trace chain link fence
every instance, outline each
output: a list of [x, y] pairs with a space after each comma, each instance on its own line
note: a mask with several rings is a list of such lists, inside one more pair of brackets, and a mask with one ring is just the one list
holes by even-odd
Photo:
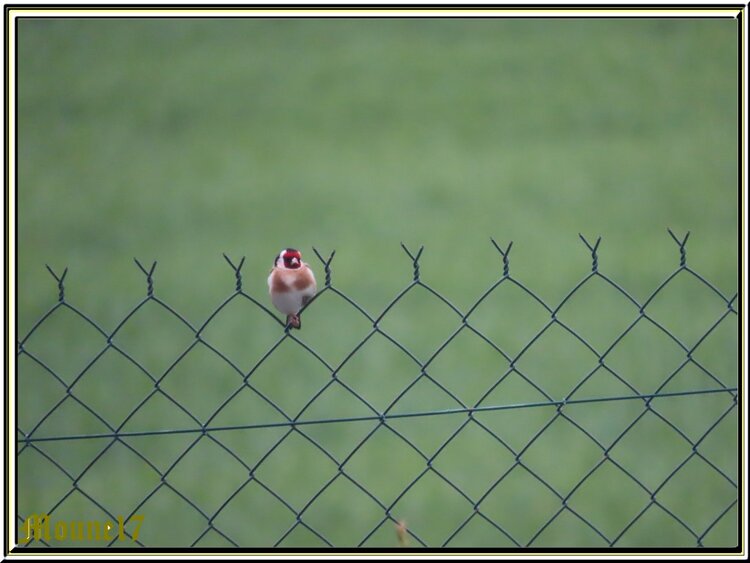
[[[154, 290], [156, 262], [148, 267], [135, 260], [146, 281], [146, 294], [112, 330], [106, 330], [65, 296], [65, 275], [48, 268], [58, 286], [58, 300], [17, 343], [18, 549], [83, 545], [99, 547], [359, 547], [536, 548], [565, 546], [609, 548], [666, 547], [732, 548], [738, 543], [738, 295], [726, 296], [686, 263], [686, 241], [669, 231], [679, 250], [679, 265], [641, 302], [598, 268], [599, 243], [581, 238], [592, 258], [591, 271], [554, 306], [510, 274], [510, 248], [496, 244], [501, 275], [469, 308], [459, 308], [421, 278], [421, 252], [403, 248], [412, 264], [413, 278], [378, 315], [370, 313], [331, 282], [333, 251], [327, 258], [315, 251], [324, 275], [317, 297], [306, 306], [304, 329], [290, 332], [261, 295], [243, 289], [242, 264], [224, 256], [235, 277], [234, 291], [200, 324], [192, 324]], [[449, 327], [435, 341], [414, 339], [413, 313], [398, 317], [400, 306], [417, 310], [419, 326]], [[316, 329], [317, 319], [333, 310], [351, 320]]]

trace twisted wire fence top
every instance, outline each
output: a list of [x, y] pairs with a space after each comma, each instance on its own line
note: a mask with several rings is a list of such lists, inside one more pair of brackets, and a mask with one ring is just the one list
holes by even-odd
[[[135, 260], [146, 281], [146, 296], [109, 332], [65, 298], [65, 276], [46, 266], [58, 286], [58, 300], [18, 342], [18, 529], [33, 512], [71, 520], [124, 518], [129, 547], [175, 546], [286, 547], [294, 546], [541, 547], [562, 545], [617, 547], [660, 545], [658, 535], [677, 547], [735, 546], [738, 508], [736, 374], [719, 373], [699, 355], [721, 337], [721, 355], [737, 346], [737, 293], [728, 297], [687, 264], [686, 240], [669, 231], [679, 250], [679, 264], [642, 303], [599, 269], [600, 236], [593, 242], [579, 235], [591, 256], [591, 271], [553, 307], [510, 273], [511, 241], [504, 248], [491, 238], [503, 274], [463, 311], [422, 279], [419, 265], [424, 249], [402, 248], [412, 264], [413, 278], [378, 314], [372, 314], [331, 283], [333, 251], [326, 257], [313, 247], [324, 276], [316, 296], [300, 312], [312, 314], [326, 296], [337, 298], [366, 327], [340, 361], [332, 361], [299, 336], [316, 329], [308, 323], [303, 331], [292, 331], [267, 305], [267, 296], [254, 296], [243, 288], [242, 268], [246, 261], [223, 255], [235, 278], [234, 291], [200, 324], [193, 324], [169, 305], [154, 289], [157, 261], [147, 267]], [[267, 346], [244, 366], [207, 335], [224, 311], [240, 300], [277, 325]], [[690, 342], [650, 311], [678, 275], [690, 278], [718, 304], [710, 323]], [[396, 307], [420, 290], [450, 314], [452, 326], [438, 346], [418, 354], [388, 323]], [[155, 367], [120, 340], [140, 311], [153, 304], [190, 336], [187, 346]], [[600, 283], [636, 312], [612, 338], [586, 335], [563, 315], [584, 287]], [[46, 359], [39, 334], [54, 317], [67, 311], [102, 343], [69, 375]], [[541, 320], [538, 330], [528, 318], [509, 319], [519, 334], [534, 328], [515, 351], [489, 333], [477, 316], [504, 287], [532, 306]], [[645, 326], [659, 348], [669, 347], [678, 360], [669, 366], [644, 358], [648, 373], [626, 373], [614, 356]], [[213, 405], [200, 402], [206, 390], [188, 388], [192, 383], [212, 381], [207, 373], [188, 380], [183, 366], [200, 353], [231, 374], [220, 401]], [[556, 338], [565, 340], [563, 356], [586, 355], [585, 366], [560, 383], [567, 362], [528, 364], [536, 349]], [[442, 378], [440, 363], [456, 348], [458, 371], [469, 371], [468, 337], [496, 358], [483, 374], [457, 373]], [[400, 368], [390, 373], [349, 373], [368, 349], [385, 346], [400, 356]], [[99, 363], [117, 361], [140, 376], [124, 379], [103, 398], [86, 391], [95, 384], [109, 389], [105, 376], [94, 378]], [[305, 359], [314, 367], [294, 367], [273, 357], [292, 354]], [[21, 547], [66, 545], [47, 538], [33, 538]], [[40, 408], [32, 395], [44, 386], [51, 398]], [[131, 518], [144, 513], [143, 533], [135, 537]], [[405, 384], [393, 392], [379, 392], [394, 377]], [[87, 425], [68, 424], [71, 412], [88, 420]], [[321, 370], [325, 377], [301, 379], [305, 371]], [[264, 372], [271, 363], [276, 374], [272, 385]], [[122, 547], [122, 538], [96, 544]], [[329, 338], [349, 336], [345, 325]], [[127, 473], [126, 484], [111, 476]], [[473, 385], [471, 394], [455, 381]], [[592, 397], [582, 389], [599, 389]], [[699, 505], [685, 504], [691, 495]]]

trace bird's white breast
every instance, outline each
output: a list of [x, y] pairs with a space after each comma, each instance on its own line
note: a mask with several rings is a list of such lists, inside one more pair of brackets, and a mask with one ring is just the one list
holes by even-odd
[[282, 293], [273, 293], [271, 296], [272, 302], [277, 309], [286, 315], [295, 314], [302, 308], [302, 301], [303, 293], [297, 290], [293, 290]]

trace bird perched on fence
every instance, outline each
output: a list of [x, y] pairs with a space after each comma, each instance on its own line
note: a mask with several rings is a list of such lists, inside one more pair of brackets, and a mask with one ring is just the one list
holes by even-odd
[[301, 324], [299, 312], [316, 294], [316, 282], [312, 271], [306, 263], [302, 261], [301, 253], [297, 250], [292, 248], [286, 248], [280, 252], [274, 261], [274, 266], [268, 278], [269, 293], [273, 304], [281, 312], [286, 315], [287, 325], [297, 329], [301, 328]]

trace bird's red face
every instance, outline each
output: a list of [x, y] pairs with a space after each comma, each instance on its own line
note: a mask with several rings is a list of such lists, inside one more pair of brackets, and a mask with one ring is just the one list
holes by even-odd
[[280, 253], [275, 262], [275, 266], [282, 266], [288, 269], [297, 269], [301, 267], [302, 263], [302, 259], [301, 254], [297, 249], [287, 248]]

